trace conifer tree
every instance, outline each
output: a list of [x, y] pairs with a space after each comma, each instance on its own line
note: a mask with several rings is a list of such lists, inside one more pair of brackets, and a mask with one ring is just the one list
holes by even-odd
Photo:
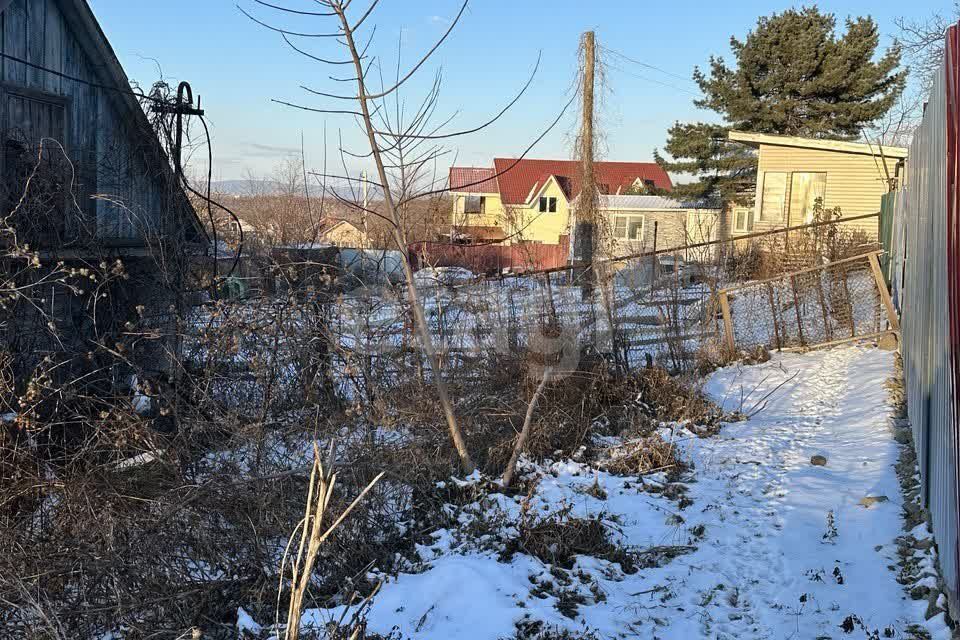
[[892, 107], [904, 88], [907, 72], [900, 69], [901, 49], [896, 43], [878, 57], [879, 33], [876, 23], [869, 17], [847, 18], [843, 35], [837, 35], [835, 15], [822, 13], [816, 6], [761, 17], [743, 41], [732, 36], [730, 43], [736, 64], [730, 67], [722, 57], [711, 57], [708, 73], [696, 68], [693, 77], [704, 95], [694, 105], [720, 114], [723, 124], [676, 123], [671, 127], [665, 149], [671, 161], [656, 153], [657, 159], [669, 172], [693, 175], [697, 182], [678, 185], [676, 195], [684, 198], [715, 196], [742, 201], [755, 179], [755, 159], [747, 149], [724, 141], [730, 129], [754, 132], [820, 138], [853, 139], [861, 135], [861, 129], [880, 118]]

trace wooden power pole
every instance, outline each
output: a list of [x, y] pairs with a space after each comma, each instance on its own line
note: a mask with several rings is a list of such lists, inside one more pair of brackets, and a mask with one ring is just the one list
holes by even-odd
[[596, 58], [595, 51], [595, 32], [589, 31], [583, 34], [582, 42], [584, 65], [582, 91], [583, 96], [582, 121], [578, 152], [580, 156], [581, 186], [575, 216], [573, 260], [576, 274], [581, 279], [582, 292], [584, 299], [592, 297], [594, 281], [592, 265], [594, 258], [594, 241], [597, 221], [598, 195], [594, 170], [594, 103]]

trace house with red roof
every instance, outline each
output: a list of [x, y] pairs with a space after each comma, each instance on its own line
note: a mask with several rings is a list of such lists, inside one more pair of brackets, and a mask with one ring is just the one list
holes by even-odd
[[[452, 201], [451, 234], [463, 243], [488, 243], [492, 241], [510, 245], [519, 243], [560, 244], [567, 242], [570, 231], [571, 209], [580, 191], [579, 163], [571, 160], [552, 160], [495, 158], [491, 168], [451, 167], [449, 176]], [[601, 195], [650, 192], [671, 189], [672, 184], [669, 177], [661, 167], [651, 162], [596, 162], [595, 167], [597, 181]]]

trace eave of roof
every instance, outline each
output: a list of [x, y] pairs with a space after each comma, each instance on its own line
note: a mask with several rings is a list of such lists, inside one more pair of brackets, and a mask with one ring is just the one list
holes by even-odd
[[827, 151], [903, 159], [908, 156], [908, 149], [901, 147], [887, 146], [875, 144], [858, 143], [846, 141], [808, 138], [755, 133], [740, 131], [732, 131], [727, 135], [730, 140], [742, 143], [757, 148], [762, 145], [779, 146], [823, 150]]

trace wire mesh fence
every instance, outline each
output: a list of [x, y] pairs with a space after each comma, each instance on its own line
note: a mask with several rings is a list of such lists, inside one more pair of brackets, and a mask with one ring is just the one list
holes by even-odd
[[889, 330], [898, 330], [897, 321], [878, 263], [878, 251], [868, 253], [721, 290], [720, 295], [724, 318], [724, 336], [727, 347], [731, 350], [761, 347], [776, 349], [800, 348], [833, 344], [877, 336]]
[[[882, 294], [871, 274], [876, 238], [836, 219], [805, 229], [779, 230], [707, 243], [709, 251], [697, 251], [698, 244], [597, 260], [590, 283], [584, 281], [585, 270], [569, 267], [480, 276], [462, 267], [424, 267], [415, 274], [415, 288], [440, 359], [440, 374], [451, 383], [484, 384], [511, 363], [523, 362], [525, 366], [557, 365], [561, 371], [575, 371], [585, 358], [606, 360], [621, 371], [658, 364], [672, 371], [688, 371], [700, 364], [722, 363], [724, 347], [777, 349], [812, 346], [872, 335], [886, 328]], [[298, 397], [306, 391], [316, 393], [318, 379], [333, 397], [369, 398], [388, 388], [431, 377], [435, 372], [420, 347], [406, 284], [392, 277], [396, 270], [372, 269], [357, 274], [317, 263], [320, 254], [299, 256], [269, 269], [269, 281], [245, 287], [262, 295], [216, 304], [216, 318], [210, 318], [209, 308], [201, 309], [195, 322], [204, 340], [187, 340], [200, 346], [198, 354], [206, 353], [205, 340], [234, 342], [245, 356], [223, 365], [240, 368], [254, 356], [282, 376], [261, 382], [241, 377], [245, 386], [227, 394], [255, 402], [266, 394]]]

